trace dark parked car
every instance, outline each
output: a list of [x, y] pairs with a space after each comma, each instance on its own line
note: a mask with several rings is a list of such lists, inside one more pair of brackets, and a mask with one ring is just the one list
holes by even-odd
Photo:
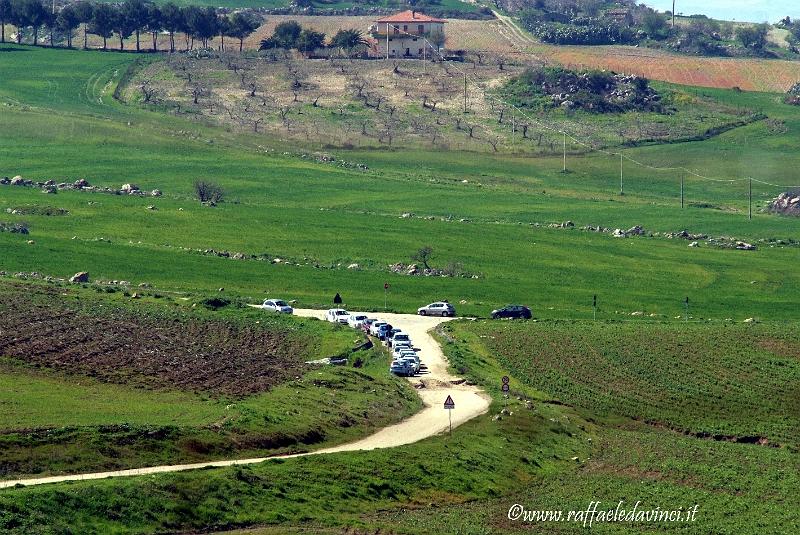
[[520, 305], [508, 305], [507, 307], [491, 311], [491, 319], [510, 318], [532, 319], [532, 315], [531, 311], [528, 307]]

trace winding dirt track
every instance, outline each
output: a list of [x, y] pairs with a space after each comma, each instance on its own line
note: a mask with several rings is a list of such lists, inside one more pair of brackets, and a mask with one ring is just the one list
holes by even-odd
[[[427, 366], [427, 372], [408, 380], [415, 384], [424, 405], [423, 409], [409, 418], [357, 441], [302, 454], [258, 458], [212, 461], [190, 464], [156, 466], [125, 470], [24, 479], [0, 481], [0, 489], [19, 485], [30, 485], [144, 475], [190, 470], [208, 467], [223, 467], [259, 463], [274, 459], [340, 452], [389, 448], [413, 443], [446, 431], [449, 426], [448, 415], [442, 406], [447, 395], [451, 395], [455, 404], [455, 410], [451, 411], [453, 428], [488, 411], [490, 397], [476, 386], [468, 385], [448, 373], [446, 360], [439, 345], [428, 332], [446, 319], [403, 314], [380, 314], [381, 318], [409, 333], [421, 356], [423, 364]], [[297, 316], [323, 318], [324, 311], [299, 309], [294, 311]]]

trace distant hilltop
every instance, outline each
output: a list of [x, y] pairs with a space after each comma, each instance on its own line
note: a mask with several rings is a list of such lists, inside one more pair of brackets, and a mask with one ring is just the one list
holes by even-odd
[[[800, 18], [800, 4], [795, 0], [775, 0], [753, 3], [740, 0], [676, 0], [675, 5], [676, 14], [688, 15], [701, 14], [718, 20], [730, 20], [759, 23], [764, 22], [774, 23], [787, 16], [793, 18]], [[663, 11], [671, 11], [673, 4], [672, 0], [647, 0], [643, 2], [650, 7]]]

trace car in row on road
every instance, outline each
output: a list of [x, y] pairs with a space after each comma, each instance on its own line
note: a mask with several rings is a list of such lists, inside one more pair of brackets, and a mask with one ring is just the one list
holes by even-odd
[[391, 373], [402, 376], [415, 376], [423, 366], [419, 355], [413, 344], [409, 334], [381, 319], [371, 318], [364, 313], [352, 312], [339, 308], [328, 309], [325, 315], [326, 321], [350, 326], [352, 328], [361, 330], [366, 334], [378, 338], [392, 352], [392, 360], [389, 369]]

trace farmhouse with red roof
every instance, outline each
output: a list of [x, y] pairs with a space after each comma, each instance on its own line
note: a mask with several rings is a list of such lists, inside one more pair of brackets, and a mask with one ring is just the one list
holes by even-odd
[[431, 58], [445, 43], [444, 25], [446, 21], [442, 19], [432, 17], [413, 10], [408, 10], [376, 20], [369, 30], [369, 34], [376, 42], [373, 49], [375, 54], [396, 58]]

